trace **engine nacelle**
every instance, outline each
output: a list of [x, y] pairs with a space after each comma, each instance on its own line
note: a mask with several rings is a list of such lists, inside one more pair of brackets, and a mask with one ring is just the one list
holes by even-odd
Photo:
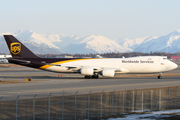
[[94, 69], [90, 67], [86, 67], [88, 68], [81, 68], [81, 74], [84, 75], [93, 75], [94, 73]]
[[115, 75], [115, 70], [113, 69], [105, 69], [103, 70], [102, 70], [101, 74], [103, 75], [101, 76], [108, 77], [114, 77]]

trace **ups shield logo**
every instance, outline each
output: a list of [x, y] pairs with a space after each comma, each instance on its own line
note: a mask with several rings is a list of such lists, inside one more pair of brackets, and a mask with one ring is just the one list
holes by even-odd
[[11, 42], [10, 49], [11, 53], [15, 55], [19, 54], [21, 50], [21, 44], [16, 42], [12, 43]]

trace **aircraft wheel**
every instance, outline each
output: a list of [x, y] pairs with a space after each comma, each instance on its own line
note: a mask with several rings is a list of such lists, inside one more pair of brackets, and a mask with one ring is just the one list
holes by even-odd
[[91, 77], [92, 76], [85, 75], [85, 79], [90, 79]]
[[92, 79], [96, 78], [95, 77], [95, 75], [92, 75]]
[[98, 74], [97, 74], [93, 75], [94, 80], [95, 79], [98, 79], [99, 78]]
[[95, 75], [97, 76], [94, 78], [98, 79], [99, 77], [99, 75]]
[[162, 76], [158, 76], [158, 79], [162, 79]]
[[90, 76], [91, 75], [85, 75], [85, 77], [83, 78], [88, 79], [98, 79], [100, 77], [98, 75], [94, 75]]

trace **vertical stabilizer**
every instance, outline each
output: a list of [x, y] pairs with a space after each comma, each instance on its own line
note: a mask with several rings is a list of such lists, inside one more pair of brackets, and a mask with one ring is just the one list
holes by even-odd
[[38, 57], [25, 46], [13, 36], [11, 35], [4, 35], [4, 37], [6, 41], [8, 47], [13, 58], [36, 58]]

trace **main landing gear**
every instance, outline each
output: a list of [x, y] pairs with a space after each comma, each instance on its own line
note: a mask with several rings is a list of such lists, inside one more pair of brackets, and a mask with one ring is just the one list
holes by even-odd
[[98, 74], [96, 75], [91, 75], [93, 76], [89, 75], [85, 75], [85, 79], [98, 79], [99, 78]]
[[162, 75], [161, 77], [162, 73], [160, 73], [158, 77], [158, 79], [162, 79]]

